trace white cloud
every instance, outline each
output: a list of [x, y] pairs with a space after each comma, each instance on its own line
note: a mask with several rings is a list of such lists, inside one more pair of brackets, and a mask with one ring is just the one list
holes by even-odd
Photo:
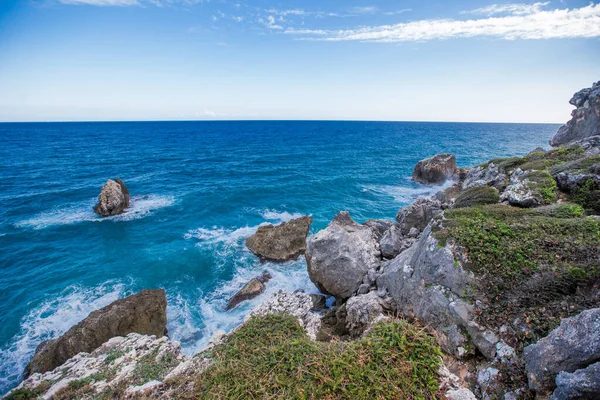
[[444, 19], [422, 20], [398, 24], [367, 27], [344, 30], [299, 30], [289, 29], [284, 33], [300, 35], [304, 39], [335, 41], [358, 41], [391, 42], [423, 41], [441, 39], [476, 37], [490, 37], [508, 40], [523, 39], [582, 38], [600, 37], [600, 4], [590, 6], [573, 9], [558, 9], [551, 11], [536, 11], [526, 15], [514, 15], [465, 20]]
[[493, 4], [489, 6], [484, 7], [472, 10], [462, 11], [461, 14], [479, 14], [486, 15], [490, 16], [500, 14], [525, 15], [535, 13], [541, 11], [542, 7], [548, 5], [550, 2], [535, 2], [537, 3], [529, 4], [514, 3], [512, 4]]
[[388, 15], [397, 15], [412, 11], [412, 9], [408, 8], [404, 9], [398, 10], [396, 11], [392, 11], [384, 12], [381, 14]]
[[293, 15], [302, 16], [312, 15], [313, 13], [312, 12], [308, 12], [300, 9], [289, 9], [285, 10], [267, 9], [269, 10], [265, 10], [265, 12], [281, 16]]
[[372, 6], [365, 6], [361, 7], [354, 7], [348, 10], [351, 14], [373, 14], [377, 12], [379, 8]]
[[139, 2], [136, 0], [59, 0], [61, 4], [76, 5], [85, 5], [106, 6], [130, 6], [139, 5]]
[[271, 15], [270, 15], [266, 17], [266, 20], [262, 18], [259, 18], [258, 22], [266, 26], [267, 28], [271, 29], [280, 30], [284, 28], [281, 26], [276, 24], [275, 18]]

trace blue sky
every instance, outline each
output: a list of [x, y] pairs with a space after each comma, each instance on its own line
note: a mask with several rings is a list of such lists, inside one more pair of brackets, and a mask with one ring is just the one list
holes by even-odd
[[3, 0], [0, 4], [0, 121], [219, 119], [337, 119], [516, 122], [565, 122], [572, 108], [567, 102], [574, 92], [600, 79], [600, 3], [585, 1], [504, 2], [500, 1], [328, 1], [110, 0]]

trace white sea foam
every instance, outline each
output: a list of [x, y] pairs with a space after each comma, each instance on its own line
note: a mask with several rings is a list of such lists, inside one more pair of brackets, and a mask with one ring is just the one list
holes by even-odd
[[0, 348], [0, 395], [19, 380], [22, 372], [34, 353], [36, 348], [42, 341], [57, 337], [61, 335], [74, 325], [83, 319], [91, 312], [107, 305], [125, 295], [125, 285], [118, 282], [110, 281], [94, 288], [84, 288], [77, 286], [68, 287], [59, 296], [48, 300], [32, 310], [21, 321], [20, 332], [6, 345]]
[[304, 214], [296, 213], [290, 213], [286, 211], [281, 212], [274, 210], [266, 209], [262, 211], [261, 210], [260, 215], [267, 220], [271, 221], [288, 222], [292, 219], [301, 218]]
[[362, 192], [371, 192], [375, 194], [393, 198], [395, 202], [407, 204], [412, 202], [419, 197], [424, 197], [431, 196], [441, 190], [445, 189], [453, 184], [453, 182], [449, 181], [441, 185], [425, 185], [417, 187], [398, 186], [386, 185], [367, 185], [362, 187]]
[[161, 208], [171, 206], [175, 201], [174, 196], [147, 195], [149, 196], [133, 196], [131, 199], [131, 205], [125, 210], [123, 214], [104, 218], [100, 217], [93, 212], [93, 206], [96, 200], [92, 199], [83, 203], [78, 203], [54, 209], [50, 211], [39, 214], [31, 218], [19, 222], [14, 225], [19, 228], [42, 229], [53, 226], [68, 225], [88, 221], [94, 222], [107, 221], [129, 221], [142, 218]]

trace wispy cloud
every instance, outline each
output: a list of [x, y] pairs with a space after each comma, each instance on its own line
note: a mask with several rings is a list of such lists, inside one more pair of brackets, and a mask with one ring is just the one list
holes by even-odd
[[84, 5], [105, 6], [133, 6], [141, 4], [136, 0], [59, 0], [60, 3], [70, 5]]
[[381, 13], [384, 15], [389, 15], [389, 16], [393, 15], [397, 15], [405, 13], [410, 12], [413, 10], [409, 8], [405, 8], [407, 9], [403, 9], [395, 11], [389, 11]]
[[275, 18], [271, 15], [270, 15], [265, 18], [262, 18], [262, 17], [258, 19], [258, 22], [270, 29], [277, 30], [281, 30], [284, 28], [276, 23]]
[[373, 14], [377, 12], [378, 8], [374, 6], [363, 6], [361, 7], [353, 7], [348, 10], [349, 13], [354, 14]]
[[424, 41], [442, 39], [476, 37], [490, 37], [508, 40], [523, 39], [582, 38], [600, 37], [600, 4], [573, 9], [558, 9], [551, 11], [544, 11], [538, 10], [525, 14], [464, 20], [446, 19], [422, 20], [398, 24], [366, 27], [344, 30], [304, 30], [287, 29], [285, 33], [298, 35], [303, 39], [334, 41], [406, 42], [411, 41]]
[[510, 4], [493, 4], [485, 7], [479, 8], [472, 10], [462, 11], [461, 14], [477, 14], [490, 16], [495, 15], [501, 14], [520, 15], [525, 15], [539, 12], [545, 6], [549, 4], [549, 2], [535, 2], [537, 3], [529, 4], [514, 3]]

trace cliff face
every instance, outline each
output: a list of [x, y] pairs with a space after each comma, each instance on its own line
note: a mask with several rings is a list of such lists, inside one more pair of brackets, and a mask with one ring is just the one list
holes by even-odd
[[568, 144], [600, 134], [600, 81], [595, 83], [589, 88], [583, 89], [573, 95], [569, 103], [577, 107], [572, 113], [572, 118], [554, 135], [550, 141], [550, 145], [557, 146]]

